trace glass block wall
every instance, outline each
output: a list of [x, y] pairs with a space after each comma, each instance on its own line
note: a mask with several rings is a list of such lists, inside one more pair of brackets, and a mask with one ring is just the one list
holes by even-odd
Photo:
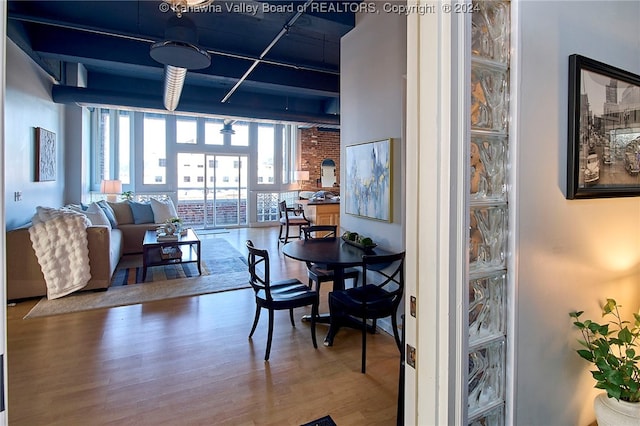
[[509, 110], [510, 4], [506, 1], [473, 1], [471, 47], [471, 96], [469, 152], [470, 160], [469, 244], [468, 325], [467, 419], [471, 426], [505, 425], [505, 398], [507, 351], [508, 339], [506, 326], [507, 300], [509, 296], [507, 262], [507, 238], [509, 230], [507, 193]]

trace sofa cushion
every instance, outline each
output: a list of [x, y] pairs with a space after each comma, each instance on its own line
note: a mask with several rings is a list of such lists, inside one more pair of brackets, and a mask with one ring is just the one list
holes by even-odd
[[116, 228], [118, 224], [117, 220], [116, 220], [114, 211], [111, 207], [105, 200], [101, 200], [96, 203], [96, 205], [100, 207], [103, 211], [107, 217], [110, 223], [112, 228]]
[[131, 201], [130, 200], [129, 204], [132, 213], [134, 224], [154, 223], [154, 213], [152, 209], [151, 204]]
[[121, 202], [106, 202], [110, 206], [114, 213], [115, 219], [118, 225], [129, 224], [133, 224], [134, 222], [132, 211], [128, 201]]
[[178, 217], [178, 215], [173, 201], [169, 198], [165, 200], [160, 200], [152, 198], [150, 201], [154, 216], [155, 223], [165, 223], [170, 219], [174, 217]]

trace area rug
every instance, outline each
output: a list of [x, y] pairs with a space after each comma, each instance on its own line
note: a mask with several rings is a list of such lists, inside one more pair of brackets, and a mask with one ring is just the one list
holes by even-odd
[[[219, 274], [227, 274], [247, 270], [246, 258], [222, 238], [217, 238], [209, 234], [208, 236], [201, 237], [201, 254], [203, 261], [201, 263], [202, 275]], [[123, 256], [112, 278], [111, 286], [117, 286], [143, 283], [142, 277], [143, 273], [141, 254]], [[195, 277], [199, 275], [196, 263], [186, 263], [173, 265], [157, 266], [148, 268], [145, 283], [183, 278]]]
[[[211, 238], [218, 241], [209, 241], [205, 238], [201, 249], [204, 262], [202, 276], [197, 276], [197, 266], [186, 264], [187, 268], [175, 268], [183, 265], [171, 265], [167, 267], [157, 267], [149, 268], [147, 275], [147, 281], [152, 276], [155, 281], [129, 285], [114, 285], [105, 291], [75, 293], [59, 299], [49, 300], [43, 297], [24, 318], [34, 318], [104, 308], [116, 307], [172, 298], [201, 295], [250, 287], [248, 269], [240, 253], [224, 240], [219, 238]], [[172, 275], [166, 271], [171, 268], [187, 270], [190, 265], [193, 269], [193, 277], [169, 279], [160, 279]], [[141, 268], [135, 265], [136, 259], [127, 259], [118, 266], [122, 270], [136, 270], [132, 275], [142, 274], [136, 271]], [[217, 259], [207, 258], [216, 254], [223, 257]]]

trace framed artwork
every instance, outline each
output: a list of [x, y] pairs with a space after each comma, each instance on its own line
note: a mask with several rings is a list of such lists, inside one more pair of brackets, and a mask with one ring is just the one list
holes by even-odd
[[377, 141], [347, 146], [345, 153], [346, 181], [344, 190], [345, 212], [349, 214], [382, 221], [391, 222], [392, 218], [392, 139], [386, 139]]
[[56, 135], [52, 132], [39, 127], [36, 130], [35, 152], [36, 154], [35, 177], [35, 181], [39, 182], [46, 181], [54, 181], [56, 177]]
[[578, 55], [570, 55], [569, 60], [569, 97], [567, 175], [566, 199], [635, 196], [640, 195], [640, 76], [624, 70]]

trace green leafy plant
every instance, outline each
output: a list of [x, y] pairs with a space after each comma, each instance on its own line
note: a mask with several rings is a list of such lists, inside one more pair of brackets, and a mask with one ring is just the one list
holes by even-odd
[[581, 331], [583, 339], [577, 339], [582, 348], [577, 350], [578, 355], [584, 359], [594, 364], [597, 369], [591, 371], [593, 378], [597, 381], [595, 388], [606, 390], [608, 397], [629, 402], [640, 402], [640, 370], [638, 363], [640, 356], [637, 352], [640, 329], [640, 314], [634, 313], [634, 323], [621, 320], [617, 302], [613, 299], [608, 299], [602, 310], [602, 317], [609, 317], [611, 320], [603, 324], [590, 320], [580, 320], [583, 311], [569, 313], [570, 317], [576, 320], [572, 323]]
[[132, 191], [124, 191], [123, 193], [122, 191], [121, 198], [124, 200], [132, 201], [134, 197], [134, 192]]
[[180, 224], [180, 226], [183, 222], [183, 220], [181, 218], [177, 217], [171, 217], [166, 221], [175, 224]]

